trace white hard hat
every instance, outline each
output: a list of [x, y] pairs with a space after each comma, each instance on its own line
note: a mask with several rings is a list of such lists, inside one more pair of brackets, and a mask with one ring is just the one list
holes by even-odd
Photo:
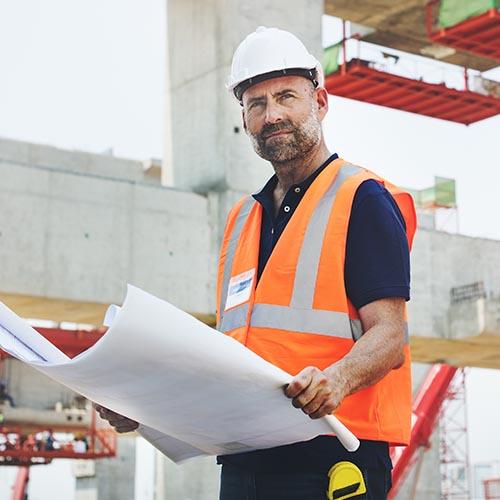
[[292, 33], [276, 28], [267, 28], [260, 25], [256, 31], [250, 34], [240, 43], [233, 56], [231, 72], [226, 81], [226, 86], [229, 91], [233, 92], [236, 98], [241, 101], [242, 93], [251, 86], [267, 79], [288, 75], [299, 75], [310, 79], [316, 85], [323, 86], [323, 72], [320, 63], [307, 50], [301, 41]]

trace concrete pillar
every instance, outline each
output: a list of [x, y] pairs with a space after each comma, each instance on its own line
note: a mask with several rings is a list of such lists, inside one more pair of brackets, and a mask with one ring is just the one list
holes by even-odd
[[162, 468], [160, 464], [159, 473], [163, 472], [163, 481], [162, 496], [157, 495], [157, 500], [217, 500], [219, 496], [219, 486], [220, 466], [216, 465], [216, 461], [215, 457], [204, 457], [193, 460], [181, 465], [177, 465], [166, 458], [162, 457]]
[[229, 71], [233, 52], [241, 40], [260, 25], [277, 27], [288, 30], [299, 36], [311, 52], [319, 58], [321, 54], [321, 17], [323, 10], [323, 0], [268, 0], [242, 1], [212, 0], [208, 1], [192, 0], [168, 0], [168, 34], [170, 69], [174, 180], [174, 185], [179, 188], [205, 193], [211, 191], [221, 192], [229, 190], [240, 193], [248, 193], [260, 187], [273, 173], [270, 165], [255, 154], [242, 128], [240, 107], [224, 88], [225, 79]]
[[101, 459], [95, 461], [95, 476], [91, 477], [83, 477], [77, 478], [76, 483], [75, 500], [134, 500], [135, 496], [136, 443], [136, 439], [132, 437], [119, 437], [118, 442], [117, 457], [112, 459]]

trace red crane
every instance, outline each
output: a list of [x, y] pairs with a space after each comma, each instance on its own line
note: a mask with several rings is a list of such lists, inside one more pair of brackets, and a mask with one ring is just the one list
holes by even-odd
[[419, 456], [418, 451], [422, 452], [429, 447], [429, 440], [437, 424], [441, 406], [447, 395], [449, 386], [459, 368], [443, 364], [438, 364], [431, 367], [416, 395], [413, 402], [413, 414], [410, 444], [406, 447], [391, 447], [391, 457], [393, 464], [393, 486], [389, 495], [389, 500], [394, 498], [407, 477]]

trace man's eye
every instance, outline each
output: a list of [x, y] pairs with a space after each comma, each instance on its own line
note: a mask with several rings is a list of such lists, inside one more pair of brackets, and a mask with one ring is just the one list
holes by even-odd
[[259, 101], [255, 101], [250, 104], [249, 109], [257, 109], [257, 108], [262, 106], [263, 104], [263, 102]]
[[288, 99], [293, 97], [293, 95], [289, 93], [285, 94], [284, 93], [281, 97], [283, 98], [281, 99]]

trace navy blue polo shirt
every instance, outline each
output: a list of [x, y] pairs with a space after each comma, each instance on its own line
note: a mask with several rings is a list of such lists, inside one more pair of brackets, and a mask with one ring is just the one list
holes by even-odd
[[[403, 297], [408, 301], [410, 294], [410, 273], [409, 252], [404, 219], [392, 195], [378, 181], [368, 180], [360, 185], [354, 198], [349, 222], [346, 249], [344, 276], [347, 295], [357, 309], [375, 300], [390, 297]], [[339, 461], [346, 460], [354, 462], [359, 466], [371, 468], [383, 466], [391, 469], [388, 444], [383, 442], [361, 440], [360, 448], [354, 453], [347, 452], [335, 436], [319, 436], [312, 440], [264, 450], [218, 457], [218, 463], [231, 464], [259, 472], [328, 471], [332, 465]], [[275, 219], [273, 193], [277, 183], [276, 174], [272, 177], [260, 192], [253, 196], [263, 206], [258, 272], [260, 276], [278, 240], [308, 188], [320, 173], [338, 156], [334, 154], [303, 182], [290, 187]]]

